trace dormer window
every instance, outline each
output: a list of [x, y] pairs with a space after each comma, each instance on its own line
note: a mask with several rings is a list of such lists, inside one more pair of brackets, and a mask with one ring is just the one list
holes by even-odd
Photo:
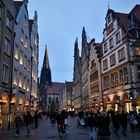
[[108, 51], [107, 42], [104, 44], [104, 53], [106, 53]]
[[110, 13], [107, 17], [107, 23], [109, 24], [111, 21], [111, 17]]
[[113, 38], [110, 38], [109, 43], [110, 49], [113, 48], [114, 44], [113, 43]]

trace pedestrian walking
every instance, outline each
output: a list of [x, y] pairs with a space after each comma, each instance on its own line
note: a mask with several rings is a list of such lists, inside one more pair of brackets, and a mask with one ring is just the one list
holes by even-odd
[[28, 111], [27, 111], [24, 118], [24, 123], [25, 121], [27, 131], [27, 135], [30, 135], [30, 130], [29, 126], [32, 122], [33, 124], [33, 119], [30, 112]]
[[19, 117], [19, 113], [17, 113], [15, 119], [15, 124], [16, 132], [16, 136], [19, 136], [20, 132], [20, 128], [22, 123], [22, 120], [20, 116]]
[[39, 128], [38, 127], [38, 115], [36, 111], [35, 112], [34, 117], [33, 117], [35, 125], [35, 129]]
[[103, 110], [100, 115], [99, 117], [98, 115], [98, 135], [97, 136], [98, 140], [110, 140], [110, 120], [109, 116], [106, 111]]
[[120, 123], [122, 127], [122, 132], [124, 136], [126, 136], [127, 128], [127, 120], [128, 122], [127, 118], [127, 114], [123, 109], [122, 112], [120, 115]]
[[90, 129], [90, 140], [96, 140], [96, 131], [97, 121], [96, 117], [94, 113], [90, 113], [87, 120], [87, 125]]

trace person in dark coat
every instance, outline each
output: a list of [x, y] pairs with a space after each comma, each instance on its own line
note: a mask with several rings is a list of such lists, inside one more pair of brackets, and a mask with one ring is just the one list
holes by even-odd
[[33, 118], [35, 123], [35, 127], [37, 130], [38, 126], [38, 115], [36, 111], [35, 112], [35, 113]]
[[87, 124], [90, 129], [90, 138], [91, 140], [95, 140], [96, 138], [96, 132], [97, 120], [96, 115], [94, 113], [90, 113], [87, 119]]
[[16, 135], [17, 137], [20, 133], [20, 129], [22, 121], [21, 118], [17, 112], [15, 119], [15, 123], [16, 131]]
[[28, 111], [27, 111], [24, 117], [24, 121], [26, 125], [27, 131], [27, 135], [30, 135], [30, 131], [29, 126], [32, 122], [33, 124], [33, 117], [32, 117], [30, 112]]
[[106, 113], [108, 112], [102, 111], [100, 116], [98, 118], [98, 137], [97, 135], [98, 139], [99, 140], [110, 140], [110, 127], [109, 129], [110, 125], [110, 119], [108, 114]]
[[112, 122], [115, 134], [118, 136], [119, 134], [120, 124], [119, 119], [120, 121], [120, 117], [118, 111], [116, 113], [115, 111], [113, 115], [112, 113], [111, 119], [112, 117]]
[[120, 123], [122, 127], [122, 131], [124, 136], [126, 136], [127, 128], [127, 120], [128, 122], [127, 117], [127, 112], [126, 114], [124, 110], [122, 110], [122, 113], [120, 115]]

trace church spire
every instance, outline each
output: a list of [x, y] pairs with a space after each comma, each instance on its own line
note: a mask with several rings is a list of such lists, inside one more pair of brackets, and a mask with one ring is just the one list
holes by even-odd
[[51, 81], [52, 83], [51, 78], [51, 72], [49, 64], [49, 60], [48, 55], [47, 45], [46, 45], [44, 58], [43, 65], [43, 66], [41, 70], [40, 82], [41, 86], [45, 87], [46, 83], [48, 85], [51, 85]]
[[49, 62], [48, 53], [47, 46], [46, 44], [45, 53], [43, 65], [43, 67], [46, 67], [44, 68], [49, 69]]

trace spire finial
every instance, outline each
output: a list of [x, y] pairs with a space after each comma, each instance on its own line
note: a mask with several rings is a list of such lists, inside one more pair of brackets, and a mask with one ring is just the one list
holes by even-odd
[[110, 5], [108, 1], [108, 10], [110, 7]]

